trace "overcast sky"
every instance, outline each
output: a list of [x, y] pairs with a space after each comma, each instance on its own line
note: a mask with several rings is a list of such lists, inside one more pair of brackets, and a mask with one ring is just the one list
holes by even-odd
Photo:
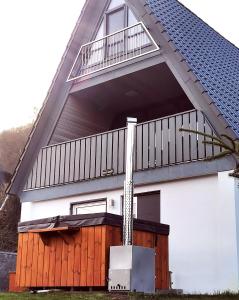
[[[0, 131], [13, 127], [26, 124], [34, 119], [34, 111], [39, 110], [44, 99], [62, 55], [81, 10], [85, 0], [0, 0], [0, 35], [1, 39], [0, 56]], [[239, 6], [238, 0], [181, 0], [182, 3], [189, 8], [215, 29], [232, 42], [239, 47], [239, 20], [238, 16]]]

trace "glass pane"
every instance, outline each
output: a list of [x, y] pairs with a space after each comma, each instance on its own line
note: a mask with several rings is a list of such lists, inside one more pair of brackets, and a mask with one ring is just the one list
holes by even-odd
[[116, 11], [112, 13], [108, 14], [107, 19], [107, 34], [110, 34], [122, 29], [125, 27], [124, 22], [124, 10], [123, 8], [121, 9]]
[[112, 9], [118, 6], [125, 4], [125, 1], [123, 0], [112, 0], [108, 8], [108, 10]]
[[134, 15], [130, 9], [128, 9], [128, 26], [134, 25], [134, 24], [138, 23], [138, 22]]

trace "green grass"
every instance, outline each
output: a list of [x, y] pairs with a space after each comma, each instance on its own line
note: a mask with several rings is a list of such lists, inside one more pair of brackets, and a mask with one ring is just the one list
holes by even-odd
[[228, 300], [239, 299], [239, 294], [233, 294], [229, 293], [210, 295], [183, 295], [179, 296], [171, 295], [154, 295], [132, 294], [119, 294], [95, 293], [83, 292], [79, 293], [75, 292], [71, 293], [61, 292], [55, 293], [41, 294], [19, 293], [0, 293], [0, 300], [60, 300], [67, 300], [65, 299], [74, 300], [142, 300], [198, 300], [196, 299], [203, 300]]

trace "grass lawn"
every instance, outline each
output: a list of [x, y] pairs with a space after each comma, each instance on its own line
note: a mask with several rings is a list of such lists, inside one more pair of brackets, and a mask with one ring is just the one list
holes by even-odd
[[126, 300], [141, 300], [139, 299], [150, 300], [193, 300], [228, 300], [239, 299], [239, 294], [231, 294], [227, 293], [218, 295], [187, 295], [177, 296], [171, 295], [173, 296], [167, 295], [153, 295], [131, 294], [118, 294], [96, 293], [91, 293], [87, 292], [83, 293], [78, 292], [68, 293], [59, 292], [57, 293], [41, 294], [19, 293], [13, 294], [15, 293], [0, 293], [0, 300], [42, 300], [64, 300], [68, 299], [77, 300]]

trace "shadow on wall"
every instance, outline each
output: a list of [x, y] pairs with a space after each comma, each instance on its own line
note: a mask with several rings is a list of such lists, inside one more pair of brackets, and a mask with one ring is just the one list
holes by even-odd
[[9, 280], [9, 272], [14, 271], [15, 271], [16, 267], [16, 253], [6, 252], [0, 252], [0, 291], [4, 291], [8, 290]]

